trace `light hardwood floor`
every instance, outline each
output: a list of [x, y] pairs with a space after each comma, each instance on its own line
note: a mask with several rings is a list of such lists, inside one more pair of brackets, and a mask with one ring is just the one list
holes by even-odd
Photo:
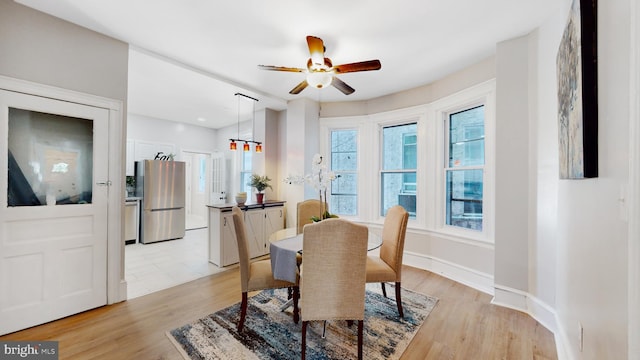
[[[59, 341], [60, 359], [183, 359], [166, 336], [165, 332], [240, 301], [239, 271], [235, 268], [184, 284], [117, 304], [96, 309], [36, 327], [0, 337], [0, 341], [13, 340], [50, 340]], [[553, 334], [527, 315], [517, 311], [490, 304], [491, 296], [427, 271], [404, 266], [402, 287], [436, 297], [440, 300], [403, 355], [401, 359], [438, 359], [485, 360], [557, 359]]]

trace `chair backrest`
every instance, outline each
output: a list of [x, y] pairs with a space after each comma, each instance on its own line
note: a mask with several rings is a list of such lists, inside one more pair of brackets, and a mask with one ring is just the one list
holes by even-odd
[[325, 207], [321, 208], [322, 204], [320, 200], [314, 199], [309, 199], [304, 201], [297, 203], [297, 233], [301, 234], [305, 225], [307, 224], [314, 223], [311, 219], [312, 216], [320, 217], [323, 212], [327, 209], [327, 205], [325, 202]]
[[300, 295], [303, 321], [340, 319], [345, 320], [364, 320], [364, 311], [368, 228], [343, 219], [327, 219], [320, 222], [308, 225], [304, 229], [303, 242], [302, 271], [300, 283]]
[[247, 241], [244, 220], [244, 214], [240, 208], [235, 205], [232, 209], [232, 214], [239, 257], [239, 266], [240, 270], [242, 291], [246, 292], [248, 288], [248, 283], [250, 275], [249, 273], [250, 269], [250, 261]]
[[409, 214], [402, 206], [397, 205], [388, 209], [382, 231], [382, 245], [380, 249], [380, 258], [388, 264], [396, 273], [396, 281], [401, 281], [401, 273], [404, 244]]

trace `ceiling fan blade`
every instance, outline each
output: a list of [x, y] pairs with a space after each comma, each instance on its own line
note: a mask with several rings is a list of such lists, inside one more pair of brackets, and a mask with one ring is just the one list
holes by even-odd
[[259, 68], [263, 70], [277, 71], [294, 72], [306, 72], [307, 70], [299, 68], [285, 67], [278, 66], [262, 65], [258, 65], [258, 69]]
[[298, 94], [308, 86], [308, 84], [306, 80], [304, 80], [300, 83], [289, 92], [291, 94]]
[[333, 69], [336, 73], [343, 73], [363, 71], [379, 70], [381, 68], [381, 64], [379, 60], [370, 60], [368, 61], [359, 62], [353, 63], [345, 64], [334, 66]]
[[332, 80], [331, 85], [333, 86], [342, 92], [346, 95], [350, 95], [351, 94], [356, 90], [351, 87], [341, 80], [334, 76]]
[[325, 55], [324, 57], [325, 48], [322, 39], [312, 36], [307, 36], [307, 41], [310, 54], [313, 64], [320, 66], [324, 64]]

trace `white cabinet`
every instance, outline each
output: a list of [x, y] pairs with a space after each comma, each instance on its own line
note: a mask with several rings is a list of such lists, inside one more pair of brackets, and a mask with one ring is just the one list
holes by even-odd
[[285, 219], [284, 216], [284, 205], [279, 207], [273, 207], [265, 209], [265, 237], [267, 245], [267, 252], [268, 250], [269, 244], [268, 240], [271, 234], [275, 232], [284, 228]]
[[[273, 232], [284, 228], [284, 202], [271, 201], [261, 205], [249, 205], [243, 208], [245, 227], [250, 257], [255, 258], [269, 253], [268, 238]], [[222, 267], [237, 263], [239, 260], [230, 203], [222, 205], [210, 205], [208, 217], [209, 225], [209, 261], [218, 266]]]
[[235, 242], [235, 232], [232, 215], [231, 211], [223, 212], [217, 211], [209, 209], [209, 261], [220, 267], [236, 263], [239, 261], [237, 245]]
[[249, 254], [250, 258], [254, 258], [265, 254], [269, 250], [266, 245], [267, 239], [265, 236], [265, 210], [247, 210], [244, 218]]

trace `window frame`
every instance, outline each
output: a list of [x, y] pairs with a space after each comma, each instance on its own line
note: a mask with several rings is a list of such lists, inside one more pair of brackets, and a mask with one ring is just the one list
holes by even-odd
[[[451, 165], [450, 161], [451, 157], [451, 117], [456, 114], [482, 107], [483, 107], [483, 113], [486, 109], [484, 103], [479, 104], [479, 105], [463, 107], [461, 110], [449, 111], [444, 114], [444, 123], [443, 127], [445, 140], [444, 141], [443, 178], [444, 186], [445, 206], [444, 210], [445, 214], [444, 219], [444, 226], [470, 230], [472, 231], [481, 232], [482, 230], [467, 228], [447, 223], [449, 215], [449, 208], [448, 204], [449, 198], [447, 189], [448, 175], [458, 171], [469, 171], [480, 170], [482, 173], [483, 195], [481, 204], [484, 204], [485, 197], [484, 192], [485, 174], [486, 156], [484, 146], [486, 143], [486, 138], [483, 131], [482, 141], [483, 141], [483, 165], [461, 165], [459, 166]], [[482, 221], [481, 228], [484, 228], [485, 217], [483, 208], [482, 215]], [[464, 202], [473, 200], [470, 199], [459, 199]], [[485, 121], [483, 118], [483, 129]]]
[[[383, 212], [383, 208], [384, 203], [382, 199], [383, 190], [382, 185], [382, 179], [385, 174], [403, 174], [402, 186], [404, 187], [404, 174], [416, 174], [416, 191], [413, 193], [417, 201], [418, 179], [418, 174], [419, 154], [417, 150], [418, 144], [420, 141], [418, 139], [418, 119], [413, 118], [407, 121], [382, 125], [379, 126], [379, 135], [380, 139], [379, 143], [382, 145], [384, 142], [384, 129], [389, 128], [411, 125], [415, 124], [416, 130], [415, 134], [416, 140], [416, 164], [415, 168], [407, 169], [404, 168], [405, 156], [405, 142], [406, 134], [402, 134], [402, 141], [401, 145], [402, 151], [402, 155], [401, 160], [402, 164], [402, 168], [392, 169], [387, 170], [383, 168], [384, 149], [381, 145], [379, 151], [380, 165], [378, 169], [378, 177], [379, 185], [377, 191], [379, 195], [379, 202], [378, 211], [380, 217], [384, 217]], [[416, 212], [410, 212], [410, 219], [415, 219], [420, 211], [419, 211], [416, 203]]]
[[[438, 161], [436, 185], [438, 193], [437, 200], [438, 210], [435, 219], [434, 230], [440, 233], [462, 238], [471, 239], [484, 242], [493, 243], [494, 235], [495, 210], [494, 205], [495, 183], [494, 177], [495, 169], [495, 81], [490, 81], [465, 90], [433, 103], [432, 117], [438, 128], [439, 139], [438, 152]], [[470, 109], [479, 106], [484, 106], [484, 166], [468, 166], [463, 169], [483, 168], [483, 222], [481, 231], [446, 224], [446, 208], [447, 204], [446, 183], [447, 169], [459, 170], [464, 168], [448, 168], [448, 136], [448, 119], [449, 115]]]
[[[357, 179], [359, 179], [359, 161], [360, 155], [358, 147], [359, 147], [359, 130], [353, 126], [348, 128], [332, 128], [328, 130], [329, 137], [328, 156], [328, 168], [338, 176], [341, 173], [354, 174]], [[354, 131], [356, 134], [355, 139], [356, 143], [356, 147], [355, 151], [356, 155], [356, 169], [346, 171], [333, 169], [333, 155], [332, 133], [341, 131]], [[327, 200], [329, 204], [330, 212], [340, 216], [358, 217], [358, 205], [360, 196], [358, 184], [356, 184], [356, 192], [352, 195], [355, 196], [356, 202], [355, 215], [349, 215], [337, 212], [332, 210], [331, 207], [333, 203], [332, 199], [334, 195], [333, 186], [333, 182], [329, 189], [330, 196]]]

